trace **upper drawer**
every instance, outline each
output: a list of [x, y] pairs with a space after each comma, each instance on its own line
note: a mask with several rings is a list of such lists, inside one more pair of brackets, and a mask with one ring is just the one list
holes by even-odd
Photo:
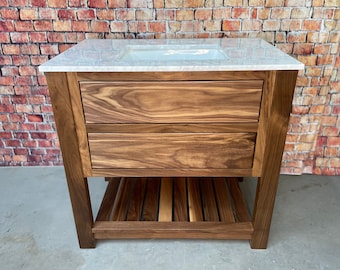
[[207, 81], [143, 82], [80, 82], [81, 93], [82, 97], [85, 115], [86, 123], [194, 123], [246, 121], [258, 121], [259, 111], [263, 82], [260, 80], [251, 80], [247, 81]]

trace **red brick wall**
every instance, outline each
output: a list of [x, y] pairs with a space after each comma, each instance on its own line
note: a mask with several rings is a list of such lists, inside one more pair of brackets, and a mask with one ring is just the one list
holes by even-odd
[[183, 38], [238, 37], [261, 37], [306, 64], [306, 68], [299, 75], [294, 100], [293, 111], [282, 166], [282, 173], [295, 174], [307, 173], [339, 175], [340, 169], [340, 140], [339, 136], [340, 122], [339, 50], [340, 30], [340, 17], [339, 0], [126, 0], [0, 0], [0, 71], [0, 165], [55, 165], [62, 164], [45, 77], [36, 69], [39, 65], [76, 43], [86, 38]]

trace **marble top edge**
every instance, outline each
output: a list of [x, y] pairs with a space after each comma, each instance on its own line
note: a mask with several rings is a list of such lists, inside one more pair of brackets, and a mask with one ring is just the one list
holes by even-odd
[[[43, 64], [39, 68], [41, 72], [121, 72], [160, 71], [164, 72], [169, 71], [233, 71], [256, 70], [300, 70], [305, 67], [302, 63], [261, 39], [253, 38], [213, 38], [209, 39], [93, 39], [88, 39], [83, 41]], [[185, 54], [189, 50], [201, 55], [197, 57]], [[162, 52], [160, 58], [156, 53]], [[181, 50], [185, 51], [181, 56]], [[172, 52], [175, 56], [169, 56]]]

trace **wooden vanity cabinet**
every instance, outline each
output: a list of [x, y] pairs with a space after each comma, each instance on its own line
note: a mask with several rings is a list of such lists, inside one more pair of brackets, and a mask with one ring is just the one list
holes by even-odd
[[[60, 142], [80, 246], [86, 248], [95, 247], [95, 239], [114, 238], [182, 238], [211, 239], [249, 239], [252, 248], [266, 248], [277, 186], [297, 71], [220, 71], [212, 72], [52, 72], [46, 73]], [[93, 219], [86, 177], [104, 176], [109, 184], [96, 220]], [[238, 179], [247, 176], [259, 177], [253, 217], [250, 217], [238, 185]]]

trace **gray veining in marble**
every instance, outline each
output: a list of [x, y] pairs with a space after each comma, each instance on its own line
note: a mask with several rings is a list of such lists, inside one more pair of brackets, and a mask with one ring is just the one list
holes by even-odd
[[256, 70], [299, 70], [304, 68], [304, 65], [300, 62], [261, 39], [224, 38], [224, 39], [155, 39], [151, 40], [129, 39], [113, 39], [109, 40], [99, 39], [89, 39], [83, 41], [40, 66], [40, 71], [45, 72], [129, 72], [148, 71], [152, 72], [159, 71], [233, 71]]

